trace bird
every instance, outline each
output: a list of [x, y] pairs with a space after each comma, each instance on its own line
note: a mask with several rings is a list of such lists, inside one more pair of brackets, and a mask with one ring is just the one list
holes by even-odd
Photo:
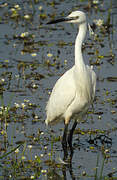
[[[72, 68], [65, 72], [56, 82], [53, 88], [50, 96], [46, 106], [46, 119], [45, 121], [46, 125], [54, 125], [61, 121], [64, 121], [64, 126], [65, 124], [62, 140], [62, 146], [64, 151], [66, 151], [68, 144], [72, 152], [72, 141], [73, 133], [78, 123], [83, 119], [91, 104], [93, 104], [94, 99], [95, 95], [96, 85], [96, 74], [93, 69], [93, 66], [86, 65], [83, 58], [82, 49], [82, 45], [86, 35], [87, 29], [87, 22], [86, 15], [84, 12], [80, 11], [72, 11], [68, 16], [53, 20], [52, 20], [46, 24], [53, 24], [63, 22], [72, 23], [77, 24], [79, 30], [75, 41], [75, 63]], [[73, 125], [71, 129], [68, 134], [68, 126], [71, 120], [72, 118], [74, 121]]]

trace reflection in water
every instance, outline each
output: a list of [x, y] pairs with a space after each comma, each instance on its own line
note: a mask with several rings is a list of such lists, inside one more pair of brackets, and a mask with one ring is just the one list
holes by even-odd
[[[98, 135], [97, 135], [93, 138], [90, 137], [90, 140], [89, 138], [88, 143], [93, 145], [99, 148], [99, 147], [103, 147], [104, 149], [109, 148], [111, 148], [112, 144], [112, 139], [106, 135], [102, 134]], [[69, 164], [64, 164], [62, 170], [63, 175], [64, 179], [65, 180], [67, 180], [67, 171], [69, 171], [70, 176], [72, 180], [75, 180], [76, 178], [73, 171], [72, 167], [72, 163], [73, 153], [74, 155], [73, 146], [72, 149], [70, 147], [70, 156], [68, 161], [67, 159], [68, 163]], [[67, 160], [65, 159], [68, 158], [68, 149], [66, 149], [68, 148], [64, 149], [64, 156], [63, 160]], [[102, 156], [104, 156], [103, 151], [100, 152], [102, 152]], [[106, 159], [106, 156], [105, 157]], [[78, 180], [78, 177], [77, 178]]]
[[70, 164], [66, 165], [68, 166], [64, 165], [62, 169], [64, 180], [67, 180], [67, 175], [66, 177], [67, 168], [69, 170], [70, 176], [72, 180], [75, 180], [76, 179], [74, 174], [73, 171], [72, 166], [72, 162], [71, 160]]
[[69, 179], [69, 176], [67, 179], [67, 170], [69, 172], [70, 176], [70, 178], [71, 180], [75, 180], [76, 178], [73, 172], [72, 166], [72, 162], [68, 163], [70, 164], [64, 164], [62, 167], [62, 175], [58, 174], [58, 169], [56, 167], [52, 168], [49, 169], [46, 179], [49, 180], [53, 180], [51, 179], [56, 180], [54, 179], [59, 180], [64, 180], [62, 179], [67, 180]]
[[62, 176], [58, 174], [58, 170], [53, 168], [51, 169], [50, 169], [47, 175], [47, 180], [53, 180], [51, 179], [55, 180], [53, 179], [59, 180], [63, 180], [63, 177]]

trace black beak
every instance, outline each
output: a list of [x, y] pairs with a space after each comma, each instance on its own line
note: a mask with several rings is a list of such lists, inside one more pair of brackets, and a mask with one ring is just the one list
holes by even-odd
[[56, 19], [48, 22], [47, 24], [53, 24], [61, 22], [67, 21], [67, 18], [59, 18], [61, 19]]
[[47, 23], [48, 24], [53, 24], [61, 22], [65, 22], [70, 21], [75, 19], [71, 17], [64, 17], [66, 18], [61, 18], [53, 20]]

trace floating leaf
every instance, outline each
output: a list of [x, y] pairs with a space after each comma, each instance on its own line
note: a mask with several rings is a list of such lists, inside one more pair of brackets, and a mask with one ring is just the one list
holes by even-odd
[[117, 81], [117, 77], [107, 77], [107, 80], [112, 82], [116, 82]]
[[104, 113], [102, 112], [95, 112], [94, 114], [98, 115], [102, 115]]

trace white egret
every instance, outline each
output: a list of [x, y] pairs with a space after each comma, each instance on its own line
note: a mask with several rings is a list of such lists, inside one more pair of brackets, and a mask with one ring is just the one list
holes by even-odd
[[[46, 124], [55, 124], [59, 121], [64, 120], [65, 125], [62, 142], [63, 149], [64, 151], [67, 147], [67, 141], [71, 150], [72, 144], [72, 137], [78, 121], [79, 123], [83, 117], [86, 113], [89, 107], [93, 102], [95, 94], [96, 82], [96, 75], [94, 71], [93, 70], [92, 66], [85, 65], [82, 54], [82, 44], [84, 40], [86, 33], [87, 29], [87, 25], [86, 16], [84, 12], [80, 11], [75, 11], [68, 15], [67, 17], [56, 20], [51, 21], [47, 24], [51, 24], [58, 23], [64, 21], [66, 22], [78, 24], [79, 30], [75, 43], [75, 65], [61, 76], [57, 81], [53, 89], [46, 107], [46, 111], [47, 117], [45, 121]], [[74, 118], [74, 123], [72, 128], [70, 131], [67, 139], [68, 124], [69, 124], [71, 118]]]

